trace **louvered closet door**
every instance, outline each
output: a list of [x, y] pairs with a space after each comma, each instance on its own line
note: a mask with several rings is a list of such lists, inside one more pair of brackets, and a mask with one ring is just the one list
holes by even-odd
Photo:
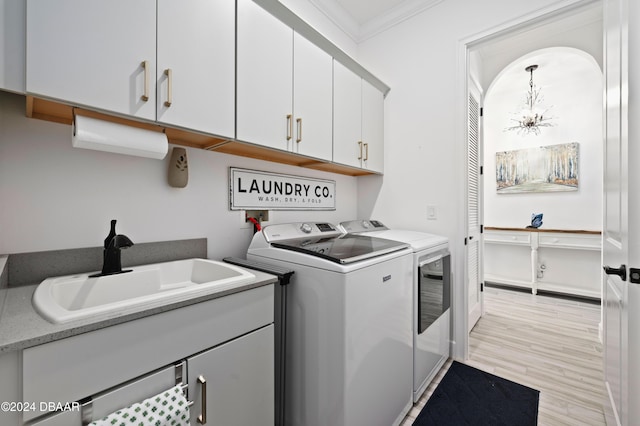
[[480, 142], [481, 132], [480, 101], [481, 97], [480, 92], [476, 85], [470, 81], [468, 101], [468, 124], [467, 173], [468, 177], [467, 192], [467, 241], [466, 245], [467, 263], [468, 309], [468, 330], [471, 331], [483, 313], [483, 301], [481, 284], [482, 274], [482, 258], [481, 225], [482, 207], [481, 196], [482, 192], [481, 157], [481, 146]]

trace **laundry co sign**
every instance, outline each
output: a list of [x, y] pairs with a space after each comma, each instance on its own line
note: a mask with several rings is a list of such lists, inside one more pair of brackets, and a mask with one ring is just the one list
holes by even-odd
[[309, 178], [235, 168], [231, 167], [230, 172], [230, 210], [335, 210], [335, 181]]

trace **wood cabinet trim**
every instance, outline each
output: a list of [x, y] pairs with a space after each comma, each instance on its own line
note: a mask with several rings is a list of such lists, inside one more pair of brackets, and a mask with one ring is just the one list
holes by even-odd
[[165, 132], [170, 143], [177, 145], [201, 149], [295, 166], [351, 176], [373, 175], [378, 173], [369, 170], [352, 167], [308, 157], [294, 153], [256, 145], [246, 142], [200, 133], [185, 129], [160, 125], [154, 122], [137, 121], [127, 117], [110, 114], [28, 95], [26, 99], [26, 116], [32, 118], [64, 124], [71, 125], [73, 121], [73, 114], [83, 115], [130, 126]]

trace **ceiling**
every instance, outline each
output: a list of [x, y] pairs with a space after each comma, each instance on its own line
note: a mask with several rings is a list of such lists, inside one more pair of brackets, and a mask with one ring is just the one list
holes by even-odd
[[445, 0], [308, 0], [357, 43], [361, 42]]
[[[308, 0], [357, 43], [361, 42], [396, 25], [401, 22], [446, 0]], [[549, 19], [545, 21], [544, 25], [534, 25], [527, 31], [523, 31], [519, 34], [511, 34], [503, 40], [493, 40], [478, 49], [482, 56], [493, 56], [497, 52], [516, 48], [521, 49], [527, 42], [541, 37], [546, 38], [555, 35], [560, 35], [583, 25], [590, 24], [595, 20], [601, 19], [601, 7], [597, 1], [590, 5], [572, 11], [561, 18]]]

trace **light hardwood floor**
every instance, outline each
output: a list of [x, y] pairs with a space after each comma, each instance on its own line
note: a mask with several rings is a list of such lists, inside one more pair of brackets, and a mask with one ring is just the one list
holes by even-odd
[[[568, 425], [605, 425], [602, 405], [604, 394], [602, 371], [602, 346], [598, 337], [598, 327], [600, 320], [600, 304], [591, 302], [544, 295], [533, 295], [529, 292], [491, 287], [485, 287], [485, 314], [471, 332], [468, 365], [539, 390], [540, 394], [538, 425], [543, 426]], [[405, 426], [411, 425], [450, 365], [450, 359], [438, 374], [425, 393], [400, 425]]]

